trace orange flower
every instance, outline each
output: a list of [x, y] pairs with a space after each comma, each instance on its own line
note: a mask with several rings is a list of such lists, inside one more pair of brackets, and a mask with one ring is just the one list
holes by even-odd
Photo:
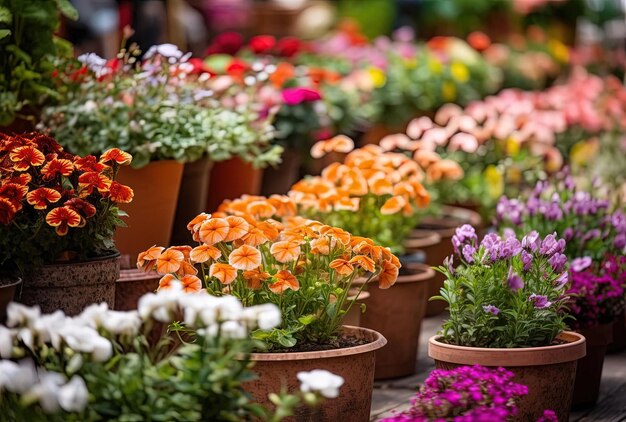
[[192, 261], [198, 263], [202, 263], [208, 261], [209, 259], [216, 260], [220, 258], [221, 254], [220, 250], [213, 246], [209, 245], [200, 245], [191, 250], [190, 256]]
[[176, 272], [176, 276], [177, 274], [180, 278], [186, 275], [196, 275], [198, 272], [197, 268], [187, 260], [183, 260], [181, 263], [180, 267]]
[[96, 157], [91, 155], [84, 157], [76, 157], [74, 161], [74, 165], [79, 171], [86, 172], [94, 172], [99, 173], [106, 168], [104, 164], [97, 162]]
[[16, 207], [21, 202], [28, 192], [28, 187], [22, 184], [14, 183], [10, 182], [0, 186], [0, 198], [9, 199]]
[[260, 266], [262, 261], [262, 256], [258, 249], [254, 247], [245, 244], [240, 247], [232, 251], [229, 256], [229, 264], [233, 267], [240, 270], [251, 270]]
[[269, 289], [276, 294], [280, 294], [284, 292], [289, 289], [296, 291], [299, 290], [299, 283], [296, 277], [287, 270], [281, 270], [274, 276], [276, 280], [269, 286]]
[[358, 211], [360, 203], [360, 198], [341, 197], [336, 201], [334, 202], [333, 206], [335, 210], [345, 210], [354, 212]]
[[241, 239], [245, 245], [253, 246], [257, 246], [263, 244], [269, 240], [264, 233], [259, 229], [253, 226], [245, 236]]
[[300, 256], [301, 250], [299, 244], [297, 243], [286, 241], [282, 241], [273, 244], [270, 249], [271, 253], [278, 262], [285, 263], [295, 261]]
[[269, 79], [273, 84], [277, 88], [281, 88], [288, 80], [292, 79], [295, 75], [295, 71], [294, 66], [287, 62], [282, 62], [277, 64], [274, 72], [270, 74]]
[[11, 201], [5, 198], [0, 198], [0, 224], [7, 225], [12, 221], [17, 211], [16, 208]]
[[173, 288], [174, 285], [180, 281], [173, 275], [171, 274], [166, 274], [160, 279], [159, 284], [157, 290], [165, 290]]
[[373, 178], [368, 181], [369, 186], [372, 193], [379, 196], [393, 193], [393, 185], [390, 180], [386, 179], [384, 175], [379, 177]]
[[31, 205], [36, 209], [41, 210], [46, 209], [49, 204], [55, 203], [61, 199], [61, 194], [57, 191], [53, 189], [49, 188], [39, 188], [32, 191], [27, 194], [27, 202]]
[[352, 264], [348, 261], [344, 259], [334, 259], [329, 265], [330, 268], [335, 270], [338, 274], [343, 275], [348, 275], [353, 273], [354, 272], [354, 268]]
[[384, 261], [382, 270], [378, 276], [379, 288], [386, 289], [392, 286], [396, 282], [399, 272], [399, 268], [388, 261]]
[[225, 242], [236, 240], [241, 238], [247, 234], [250, 228], [250, 226], [245, 219], [240, 217], [234, 216], [230, 216], [225, 218], [225, 219], [229, 225], [229, 230], [227, 235], [224, 239]]
[[29, 184], [32, 180], [32, 176], [30, 174], [26, 173], [22, 173], [18, 175], [13, 177], [8, 180], [8, 183], [15, 183], [19, 185], [23, 185], [25, 186]]
[[223, 284], [230, 284], [236, 278], [237, 274], [237, 270], [229, 264], [219, 263], [215, 263], [211, 265], [209, 271], [209, 275], [216, 278]]
[[266, 201], [255, 201], [247, 204], [247, 212], [254, 217], [258, 219], [263, 219], [268, 218], [272, 216], [276, 213], [276, 209]]
[[80, 215], [75, 211], [68, 207], [62, 206], [51, 210], [46, 217], [46, 222], [51, 226], [56, 228], [55, 230], [58, 235], [63, 236], [67, 234], [69, 227], [76, 227], [80, 225], [81, 221]]
[[358, 255], [350, 259], [349, 263], [357, 266], [363, 269], [368, 272], [374, 272], [375, 270], [375, 262], [370, 258], [364, 255]]
[[395, 214], [401, 211], [407, 203], [406, 199], [402, 196], [393, 196], [386, 201], [381, 208], [381, 213], [384, 215], [388, 215]]
[[88, 202], [82, 199], [78, 198], [72, 198], [64, 203], [64, 205], [72, 209], [81, 215], [85, 219], [93, 217], [97, 211], [95, 206]]
[[107, 163], [112, 162], [116, 163], [120, 165], [129, 165], [132, 160], [132, 156], [128, 153], [121, 150], [117, 148], [113, 148], [104, 152], [100, 157], [100, 163]]
[[157, 272], [161, 274], [174, 273], [179, 270], [184, 259], [184, 254], [180, 251], [169, 248], [159, 255], [156, 261]]
[[27, 146], [16, 147], [9, 155], [10, 159], [14, 164], [13, 169], [17, 171], [24, 171], [28, 170], [31, 166], [35, 167], [40, 166], [44, 163], [45, 159], [44, 154], [33, 146], [25, 145]]
[[80, 189], [82, 191], [80, 195], [82, 197], [90, 195], [95, 187], [100, 193], [105, 193], [109, 188], [111, 184], [111, 180], [104, 175], [96, 172], [87, 172], [80, 175], [78, 180]]
[[116, 203], [130, 203], [134, 196], [134, 192], [130, 187], [126, 186], [114, 181], [113, 180], [110, 184], [108, 196], [109, 195], [110, 200]]
[[257, 269], [245, 271], [244, 270], [243, 275], [248, 285], [252, 289], [258, 289], [262, 286], [262, 282], [266, 280], [270, 277], [269, 273], [262, 271], [258, 268]]
[[320, 158], [327, 154], [331, 152], [344, 153], [348, 153], [354, 149], [354, 141], [348, 137], [344, 135], [338, 135], [334, 137], [326, 140], [322, 140], [315, 143], [311, 148], [310, 153], [313, 158]]
[[262, 231], [266, 238], [270, 241], [275, 241], [280, 235], [280, 223], [270, 219], [271, 220], [266, 220], [257, 224], [255, 227]]
[[199, 292], [202, 288], [202, 282], [197, 276], [188, 274], [184, 276], [180, 279], [183, 289], [184, 293], [195, 293]]
[[146, 271], [152, 270], [156, 261], [164, 250], [164, 247], [158, 247], [154, 245], [147, 250], [139, 254], [137, 260], [137, 267]]
[[351, 240], [351, 234], [346, 231], [340, 228], [325, 225], [320, 228], [320, 234], [325, 236], [329, 236], [338, 240], [345, 245], [349, 245]]
[[184, 259], [188, 260], [189, 258], [190, 260], [190, 253], [192, 249], [192, 247], [187, 245], [183, 245], [181, 246], [171, 246], [170, 249], [179, 251], [184, 254], [183, 255]]
[[65, 176], [69, 176], [73, 173], [74, 169], [74, 165], [71, 160], [65, 159], [60, 159], [54, 158], [47, 163], [41, 170], [41, 173], [44, 177], [44, 179], [49, 180], [53, 178], [58, 175]]
[[192, 232], [196, 232], [198, 230], [202, 223], [203, 223], [210, 218], [211, 218], [211, 215], [206, 213], [202, 213], [192, 219], [187, 225], [187, 229]]
[[200, 240], [206, 244], [212, 245], [220, 242], [224, 240], [227, 236], [230, 229], [230, 225], [225, 219], [219, 218], [213, 218], [206, 221], [200, 226], [199, 235]]
[[328, 255], [330, 251], [330, 243], [327, 237], [321, 237], [310, 242], [311, 248], [311, 253], [316, 254], [324, 255]]
[[293, 216], [297, 214], [297, 208], [295, 202], [290, 198], [286, 196], [282, 195], [273, 195], [266, 201], [276, 209], [275, 215], [279, 217], [286, 217]]

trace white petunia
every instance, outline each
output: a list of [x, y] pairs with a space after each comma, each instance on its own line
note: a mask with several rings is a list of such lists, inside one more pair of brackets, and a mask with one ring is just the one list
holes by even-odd
[[102, 325], [108, 332], [115, 334], [120, 334], [133, 336], [137, 334], [142, 324], [142, 322], [137, 311], [128, 311], [124, 312], [120, 311], [108, 311]]
[[16, 332], [1, 325], [0, 326], [0, 358], [5, 359], [11, 358], [12, 355], [13, 343]]
[[7, 319], [6, 326], [11, 327], [16, 327], [29, 326], [40, 317], [41, 311], [39, 306], [30, 307], [16, 302], [10, 302], [7, 308]]
[[326, 370], [315, 369], [315, 370], [308, 372], [298, 372], [297, 377], [301, 384], [301, 392], [316, 392], [327, 398], [336, 398], [339, 394], [339, 389], [344, 383], [344, 379], [340, 376], [334, 374]]
[[224, 338], [235, 339], [242, 339], [246, 338], [248, 334], [246, 329], [241, 323], [234, 321], [227, 321], [222, 323], [220, 329], [221, 334]]
[[0, 390], [5, 389], [13, 393], [22, 394], [29, 390], [37, 381], [37, 372], [32, 362], [26, 361], [21, 361], [19, 364], [11, 361], [3, 360], [0, 363]]
[[145, 54], [143, 58], [148, 59], [158, 54], [166, 58], [182, 59], [183, 54], [176, 45], [169, 43], [164, 43], [166, 44], [155, 45], [149, 48]]
[[78, 376], [73, 376], [69, 382], [60, 388], [58, 392], [58, 401], [61, 408], [68, 412], [78, 412], [84, 410], [88, 401], [88, 392], [87, 387], [83, 379]]

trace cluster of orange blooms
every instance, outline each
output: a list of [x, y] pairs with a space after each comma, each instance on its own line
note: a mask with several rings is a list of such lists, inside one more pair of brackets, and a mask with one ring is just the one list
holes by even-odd
[[[175, 246], [168, 248], [154, 246], [139, 255], [137, 267], [146, 271], [155, 270], [162, 276], [158, 289], [166, 289], [178, 282], [186, 292], [196, 292], [202, 289], [203, 282], [198, 276], [200, 266], [208, 290], [212, 293], [233, 293], [245, 301], [246, 296], [240, 293], [266, 289], [279, 295], [289, 290], [297, 292], [304, 283], [326, 282], [345, 288], [358, 276], [367, 273], [378, 273], [379, 288], [388, 288], [396, 282], [401, 262], [388, 249], [376, 245], [369, 239], [352, 235], [341, 229], [295, 216], [295, 204], [287, 197], [276, 195], [269, 198], [249, 196], [223, 204], [218, 212], [211, 215], [203, 213], [194, 218], [187, 226], [199, 246]], [[272, 217], [282, 218], [280, 222]]]

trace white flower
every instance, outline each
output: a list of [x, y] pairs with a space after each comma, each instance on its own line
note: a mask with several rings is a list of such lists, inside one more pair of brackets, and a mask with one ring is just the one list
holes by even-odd
[[97, 109], [97, 104], [96, 102], [92, 100], [89, 100], [85, 102], [84, 106], [83, 106], [85, 111], [89, 113]]
[[22, 394], [31, 388], [37, 381], [37, 373], [32, 362], [26, 361], [21, 361], [19, 364], [8, 360], [0, 360], [0, 390], [5, 389], [13, 393]]
[[301, 384], [301, 392], [318, 392], [323, 396], [327, 398], [336, 398], [339, 394], [339, 389], [344, 383], [344, 379], [340, 376], [333, 374], [326, 370], [317, 369], [309, 372], [298, 372], [297, 377]]
[[101, 327], [106, 319], [108, 311], [108, 304], [105, 302], [97, 304], [92, 304], [85, 308], [78, 316], [74, 318], [74, 322], [83, 323], [88, 326], [93, 328], [97, 328]]
[[227, 321], [222, 323], [220, 328], [221, 334], [224, 338], [233, 339], [242, 339], [246, 338], [248, 334], [246, 329], [243, 325], [238, 322], [234, 321]]
[[92, 70], [98, 72], [101, 68], [105, 66], [107, 62], [107, 60], [101, 57], [95, 53], [87, 53], [81, 55], [77, 58], [79, 62], [83, 63]]
[[102, 362], [107, 361], [113, 354], [112, 345], [109, 340], [100, 336], [96, 330], [90, 327], [77, 325], [78, 324], [68, 323], [59, 331], [67, 346], [76, 352], [87, 353], [91, 354], [93, 360], [97, 362]]
[[275, 305], [270, 303], [250, 307], [243, 309], [242, 318], [247, 321], [251, 329], [258, 327], [263, 330], [268, 330], [276, 327], [281, 324], [281, 316], [279, 308]]
[[16, 332], [1, 325], [0, 326], [0, 358], [5, 359], [11, 358], [12, 354], [13, 343]]
[[243, 307], [241, 303], [238, 299], [233, 296], [224, 296], [219, 299], [219, 301], [217, 309], [218, 313], [218, 320], [222, 321], [231, 320], [237, 321], [240, 320], [243, 311]]
[[137, 311], [119, 312], [121, 311], [108, 311], [102, 326], [111, 333], [116, 334], [121, 334], [134, 336], [139, 332], [142, 322]]
[[183, 57], [183, 54], [176, 45], [169, 43], [164, 44], [156, 45], [149, 48], [145, 54], [143, 58], [148, 59], [158, 54], [164, 57], [168, 58], [172, 58], [179, 59]]
[[143, 321], [150, 319], [151, 317], [158, 321], [166, 323], [172, 322], [173, 312], [178, 307], [178, 300], [182, 294], [182, 287], [177, 286], [166, 290], [159, 290], [156, 294], [150, 293], [143, 296], [139, 299], [138, 306], [139, 315]]
[[36, 398], [39, 402], [43, 410], [47, 413], [54, 413], [58, 411], [59, 407], [59, 402], [58, 397], [59, 389], [65, 382], [65, 377], [59, 373], [53, 372], [47, 372], [43, 369], [38, 371], [39, 382], [34, 385], [26, 394], [31, 397]]
[[84, 410], [88, 400], [88, 391], [84, 380], [78, 376], [73, 376], [71, 380], [58, 390], [58, 401], [62, 409], [68, 412], [78, 412]]
[[58, 310], [51, 314], [44, 314], [32, 324], [32, 330], [38, 341], [37, 343], [41, 345], [45, 343], [50, 343], [58, 351], [61, 349], [61, 338], [59, 332], [59, 328], [66, 324], [67, 318], [61, 310]]
[[7, 319], [6, 326], [10, 327], [23, 326], [30, 326], [33, 322], [37, 320], [41, 314], [40, 306], [29, 307], [19, 303], [15, 302], [10, 302], [7, 308]]

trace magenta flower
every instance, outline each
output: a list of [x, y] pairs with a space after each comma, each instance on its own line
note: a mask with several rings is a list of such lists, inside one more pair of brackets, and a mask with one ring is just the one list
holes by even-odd
[[320, 93], [314, 90], [306, 88], [287, 88], [282, 91], [282, 97], [285, 103], [292, 106], [300, 104], [304, 102], [312, 102], [317, 101], [321, 99]]
[[[514, 291], [516, 291], [523, 288], [524, 287], [524, 283], [522, 279], [518, 274], [513, 272], [512, 266], [509, 270], [508, 278], [507, 281], [510, 289]], [[531, 259], [533, 257], [529, 255]]]
[[500, 312], [500, 310], [496, 307], [493, 305], [484, 305], [483, 308], [484, 311], [490, 313], [494, 315], [498, 315]]
[[537, 309], [543, 309], [547, 308], [552, 305], [552, 302], [548, 301], [547, 297], [543, 295], [531, 294], [528, 300], [533, 303], [533, 306]]

